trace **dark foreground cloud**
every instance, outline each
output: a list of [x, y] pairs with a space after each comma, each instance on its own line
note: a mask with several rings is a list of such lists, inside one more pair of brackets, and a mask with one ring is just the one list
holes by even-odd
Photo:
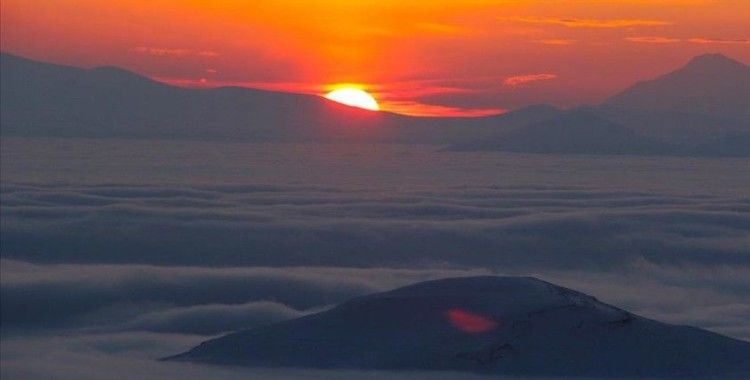
[[489, 379], [489, 377], [455, 373], [413, 372], [381, 372], [278, 369], [244, 369], [194, 365], [184, 363], [160, 362], [154, 359], [181, 351], [199, 342], [201, 338], [170, 334], [99, 334], [58, 337], [40, 337], [4, 340], [0, 353], [0, 375], [3, 379], [44, 380], [52, 379], [67, 380], [128, 380], [135, 379], [146, 380], [181, 379], [210, 380], [271, 379], [285, 380], [300, 379], [321, 380], [325, 379], [402, 380], [425, 380], [429, 379], [444, 380], [472, 380]]
[[432, 191], [399, 191], [384, 193], [374, 191], [266, 186], [171, 187], [167, 186], [70, 186], [60, 185], [40, 186], [4, 185], [2, 192], [2, 234], [0, 238], [2, 257], [37, 262], [119, 263], [216, 266], [376, 266], [405, 267], [442, 264], [461, 266], [523, 266], [539, 268], [584, 268], [612, 269], [641, 258], [657, 263], [750, 265], [750, 198], [738, 196], [715, 197], [551, 187], [455, 187]]
[[487, 270], [426, 270], [301, 267], [289, 268], [233, 268], [163, 267], [136, 265], [39, 265], [3, 259], [1, 267], [0, 295], [2, 299], [1, 324], [3, 331], [12, 334], [34, 331], [83, 329], [101, 331], [117, 331], [126, 330], [212, 334], [236, 330], [296, 317], [324, 308], [354, 297], [420, 281], [445, 277], [487, 274]]
[[[121, 328], [127, 330], [137, 330], [173, 333], [188, 332], [206, 335], [239, 330], [303, 316], [306, 312], [300, 311], [281, 303], [266, 301], [261, 301], [235, 305], [213, 304], [178, 307], [150, 312], [139, 315], [132, 320], [123, 324]], [[318, 310], [308, 310], [313, 312]]]

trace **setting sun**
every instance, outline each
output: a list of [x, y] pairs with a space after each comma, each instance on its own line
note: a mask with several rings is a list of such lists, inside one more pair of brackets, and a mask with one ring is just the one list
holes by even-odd
[[341, 88], [332, 91], [325, 96], [327, 99], [350, 106], [361, 108], [373, 111], [379, 111], [380, 109], [378, 102], [376, 101], [374, 97], [365, 91], [357, 88]]

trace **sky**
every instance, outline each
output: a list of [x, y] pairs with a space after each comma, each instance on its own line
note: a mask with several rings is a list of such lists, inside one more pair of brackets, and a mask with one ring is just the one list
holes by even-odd
[[415, 115], [481, 116], [539, 103], [567, 106], [596, 103], [633, 83], [677, 68], [696, 55], [716, 51], [746, 62], [750, 61], [750, 4], [745, 0], [564, 0], [439, 0], [412, 2], [400, 0], [280, 0], [264, 2], [233, 0], [124, 0], [115, 2], [94, 0], [3, 0], [0, 6], [2, 17], [0, 42], [4, 51], [35, 59], [87, 67], [113, 64], [162, 81], [185, 86], [214, 86], [235, 85], [322, 95], [342, 83], [357, 84], [375, 95], [384, 110]]

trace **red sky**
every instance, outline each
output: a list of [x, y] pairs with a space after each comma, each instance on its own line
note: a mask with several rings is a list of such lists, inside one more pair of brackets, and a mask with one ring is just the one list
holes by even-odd
[[278, 0], [270, 1], [226, 0], [3, 0], [0, 4], [2, 50], [31, 58], [79, 66], [116, 65], [171, 83], [198, 86], [239, 85], [320, 94], [340, 83], [359, 83], [378, 98], [383, 109], [410, 114], [450, 115], [481, 115], [538, 103], [568, 106], [597, 102], [639, 80], [649, 78], [680, 66], [695, 55], [717, 51], [750, 63], [750, 0], [441, 0], [419, 1], [391, 0]]

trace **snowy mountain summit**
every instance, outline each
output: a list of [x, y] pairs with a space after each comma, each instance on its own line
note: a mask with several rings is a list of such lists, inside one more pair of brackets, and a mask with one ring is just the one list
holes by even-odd
[[272, 325], [239, 332], [205, 342], [187, 352], [168, 359], [241, 366], [375, 369], [388, 370], [445, 370], [514, 375], [585, 376], [740, 376], [750, 373], [750, 344], [696, 328], [671, 325], [647, 319], [603, 303], [587, 295], [529, 277], [470, 277], [430, 281], [354, 299], [327, 311]]

